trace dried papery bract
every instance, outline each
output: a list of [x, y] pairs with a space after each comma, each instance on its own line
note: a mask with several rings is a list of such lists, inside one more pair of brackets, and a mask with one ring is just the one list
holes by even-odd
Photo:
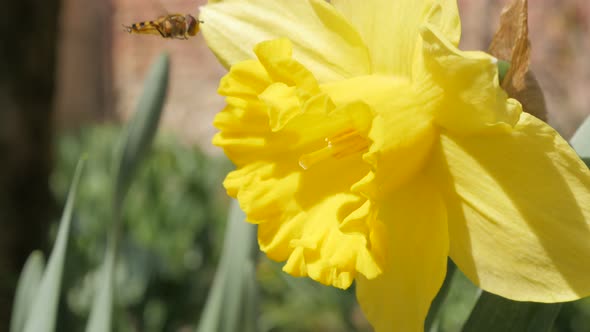
[[531, 49], [530, 42], [528, 38], [528, 0], [514, 0], [506, 6], [501, 14], [500, 25], [489, 47], [489, 53], [502, 60], [509, 61], [511, 65], [502, 83], [502, 86], [510, 96], [520, 101], [525, 111], [545, 121], [547, 118], [547, 113], [543, 93], [532, 72], [529, 68]]

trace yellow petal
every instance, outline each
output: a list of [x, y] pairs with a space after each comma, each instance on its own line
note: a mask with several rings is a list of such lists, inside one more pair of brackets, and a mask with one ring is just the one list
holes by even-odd
[[375, 199], [379, 199], [390, 191], [407, 182], [422, 170], [428, 158], [437, 133], [432, 118], [432, 99], [436, 99], [436, 92], [431, 94], [423, 90], [421, 95], [415, 89], [399, 89], [399, 96], [404, 95], [404, 98], [395, 98], [388, 106], [388, 111], [379, 112], [374, 121], [369, 136], [373, 143], [363, 159], [371, 165], [374, 175], [369, 178], [356, 184], [354, 189], [364, 193]]
[[293, 47], [291, 41], [285, 38], [275, 39], [277, 40], [265, 41], [255, 46], [254, 51], [260, 62], [264, 67], [269, 77], [276, 82], [281, 82], [284, 87], [292, 88], [293, 92], [293, 96], [303, 102], [320, 92], [318, 83], [314, 75], [304, 66], [299, 62], [292, 58]]
[[[230, 104], [215, 117], [214, 125], [221, 130], [213, 137], [213, 144], [222, 147], [225, 153], [236, 166], [241, 166], [251, 162], [276, 160], [282, 162], [291, 161], [294, 167], [299, 168], [299, 156], [325, 146], [325, 138], [339, 131], [341, 127], [349, 124], [355, 113], [363, 114], [365, 110], [347, 107], [341, 108], [329, 114], [334, 106], [325, 95], [319, 95], [309, 99], [301, 108], [289, 107], [280, 104], [281, 108], [272, 108], [277, 104], [276, 95], [271, 97], [272, 91], [260, 96], [269, 104], [240, 99], [232, 98], [232, 104], [244, 104], [237, 107]], [[274, 90], [274, 84], [268, 88]]]
[[374, 73], [386, 73], [411, 77], [413, 64], [418, 56], [420, 42], [419, 33], [421, 26], [428, 21], [437, 26], [439, 30], [443, 32], [446, 38], [456, 45], [458, 45], [461, 29], [456, 0], [380, 0], [370, 1], [348, 0], [332, 0], [334, 5], [353, 25], [360, 33], [370, 53]]
[[431, 25], [427, 25], [422, 31], [422, 36], [424, 40], [424, 58], [428, 72], [437, 85], [442, 88], [444, 97], [436, 115], [436, 120], [439, 125], [455, 133], [468, 134], [494, 130], [511, 128], [518, 120], [522, 109], [520, 104], [515, 100], [509, 98], [499, 84], [497, 64], [497, 59], [483, 52], [462, 52], [449, 42]]
[[333, 7], [322, 0], [279, 1], [275, 0], [249, 0], [247, 1], [225, 1], [201, 7], [199, 18], [204, 22], [201, 29], [208, 45], [226, 67], [240, 61], [255, 57], [252, 50], [259, 42], [284, 37], [290, 39], [294, 45], [294, 57], [312, 72], [320, 81], [325, 82], [368, 73], [371, 68], [367, 49], [356, 31]]
[[380, 206], [379, 219], [384, 225], [387, 248], [383, 274], [371, 280], [361, 277], [357, 278], [356, 289], [358, 301], [362, 309], [377, 332], [386, 332], [395, 331], [414, 332], [423, 331], [425, 318], [432, 300], [438, 291], [445, 277], [448, 251], [448, 238], [446, 214], [442, 199], [428, 179], [420, 175], [417, 179], [393, 194]]
[[258, 236], [260, 248], [273, 260], [287, 261], [284, 271], [296, 276], [307, 276], [319, 282], [341, 288], [347, 288], [358, 272], [370, 277], [375, 277], [381, 271], [370, 249], [369, 231], [365, 229], [359, 233], [359, 228], [342, 230], [340, 226], [347, 214], [356, 215], [355, 211], [363, 208], [365, 200], [349, 191], [350, 185], [368, 171], [359, 158], [343, 160], [327, 160], [304, 172], [297, 164], [296, 160], [278, 157], [272, 162], [252, 162], [229, 174], [224, 182], [229, 194], [237, 198], [249, 221], [258, 224]]
[[438, 163], [437, 179], [444, 188], [449, 213], [450, 255], [464, 273], [474, 282], [487, 291], [518, 301], [551, 302], [569, 301], [590, 295], [590, 172], [568, 144], [551, 127], [524, 112], [514, 130], [507, 135], [488, 135], [465, 137], [442, 134], [440, 159]]
[[433, 114], [441, 98], [440, 89], [413, 85], [409, 80], [398, 77], [379, 75], [369, 75], [327, 84], [321, 85], [321, 89], [327, 92], [336, 104], [349, 103], [355, 100], [360, 100], [370, 106], [375, 113], [368, 136], [372, 143], [364, 156], [364, 160], [371, 165], [373, 171], [353, 187], [353, 191], [361, 193], [374, 200], [378, 200], [392, 190], [408, 181], [423, 168], [437, 133], [436, 127], [433, 120]]
[[214, 125], [222, 131], [213, 138], [213, 143], [223, 147], [229, 158], [239, 167], [249, 162], [284, 157], [287, 151], [286, 146], [294, 150], [309, 141], [324, 139], [324, 132], [318, 132], [308, 126], [305, 135], [298, 134], [273, 133], [284, 127], [298, 115], [307, 112], [306, 119], [315, 116], [324, 116], [334, 107], [325, 95], [319, 94], [319, 87], [315, 78], [306, 68], [291, 58], [292, 51], [291, 42], [285, 38], [261, 43], [254, 48], [259, 60], [248, 60], [235, 64], [220, 82], [219, 93], [227, 96], [227, 106], [215, 118]]
[[302, 107], [302, 102], [297, 96], [296, 91], [296, 87], [290, 87], [283, 83], [274, 83], [267, 88], [259, 97], [268, 106], [269, 120], [269, 124], [272, 131], [277, 131], [283, 128], [288, 122], [301, 113]]

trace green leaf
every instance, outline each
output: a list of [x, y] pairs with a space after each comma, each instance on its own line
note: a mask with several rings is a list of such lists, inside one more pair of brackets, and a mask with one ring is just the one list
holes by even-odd
[[100, 276], [97, 289], [98, 291], [94, 299], [89, 320], [86, 327], [86, 332], [106, 332], [111, 331], [112, 311], [114, 287], [114, 272], [116, 257], [116, 252], [115, 248], [110, 248], [115, 244], [111, 241], [106, 253], [106, 256], [100, 271]]
[[137, 169], [151, 144], [156, 133], [165, 101], [168, 86], [170, 62], [168, 54], [162, 54], [152, 66], [145, 82], [144, 89], [137, 106], [136, 111], [127, 128], [122, 138], [116, 157], [114, 158], [116, 175], [115, 176], [114, 194], [113, 196], [115, 213], [118, 213], [124, 199]]
[[245, 216], [235, 200], [230, 209], [230, 213], [224, 241], [222, 257], [197, 330], [199, 332], [217, 331], [222, 332], [232, 332], [236, 331], [251, 332], [257, 331], [256, 325], [257, 309], [257, 292], [255, 278], [255, 268], [258, 251], [256, 236], [256, 226], [244, 222]]
[[506, 332], [539, 332], [550, 331], [557, 316], [561, 308], [562, 303], [551, 303], [517, 302], [486, 292], [482, 292], [470, 316], [462, 329], [463, 332], [484, 332], [488, 331], [493, 332], [501, 331]]
[[78, 163], [69, 193], [67, 199], [65, 208], [61, 219], [56, 241], [45, 270], [33, 303], [28, 314], [24, 330], [25, 332], [54, 331], [56, 319], [58, 302], [59, 303], [61, 282], [73, 210], [78, 184], [83, 166], [84, 162], [84, 157]]
[[498, 59], [497, 65], [498, 69], [498, 73], [500, 85], [502, 83], [505, 77], [509, 70], [511, 65], [510, 62]]
[[571, 139], [570, 143], [584, 162], [590, 166], [590, 117], [587, 117], [580, 127], [577, 130]]
[[453, 277], [456, 270], [456, 266], [449, 257], [447, 261], [447, 273], [444, 280], [443, 284], [441, 288], [432, 302], [427, 316], [425, 321], [424, 328], [425, 331], [430, 331], [434, 330], [435, 324], [434, 324], [438, 318], [438, 316], [441, 306], [447, 297], [449, 293], [450, 288]]
[[27, 317], [40, 284], [45, 264], [45, 260], [42, 252], [38, 251], [35, 251], [30, 254], [24, 266], [17, 285], [10, 327], [10, 332], [21, 332], [24, 328]]
[[97, 287], [88, 323], [86, 327], [86, 332], [107, 332], [112, 330], [112, 312], [114, 288], [114, 274], [120, 234], [120, 227], [121, 211], [124, 199], [139, 166], [147, 153], [156, 133], [165, 101], [168, 84], [170, 61], [168, 55], [162, 54], [152, 66], [146, 79], [144, 89], [135, 113], [123, 135], [114, 161], [115, 178], [113, 193], [113, 219], [110, 225], [108, 243], [104, 261], [101, 267], [100, 276], [97, 281]]
[[116, 256], [116, 248], [114, 248], [114, 241], [109, 241], [109, 246], [107, 249], [105, 260], [101, 268], [98, 288], [98, 292], [95, 296], [94, 300], [86, 328], [86, 332], [106, 332], [111, 331], [111, 316], [113, 304], [114, 276]]

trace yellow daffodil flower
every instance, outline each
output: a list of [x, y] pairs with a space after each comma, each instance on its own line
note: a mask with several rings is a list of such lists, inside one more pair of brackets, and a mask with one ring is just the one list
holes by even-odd
[[486, 53], [459, 51], [460, 23], [455, 0], [287, 0], [226, 0], [201, 7], [202, 31], [211, 49], [230, 70], [220, 83], [219, 93], [226, 96], [227, 106], [216, 117], [214, 125], [221, 130], [212, 141], [223, 149], [237, 167], [223, 182], [230, 196], [236, 197], [250, 222], [258, 225], [259, 246], [272, 259], [286, 262], [283, 270], [295, 276], [308, 276], [324, 284], [346, 289], [355, 279], [358, 302], [377, 331], [421, 331], [427, 311], [444, 278], [448, 256], [476, 284], [489, 292], [520, 301], [556, 302], [572, 300], [590, 294], [590, 172], [567, 143], [550, 126], [528, 114], [499, 87], [496, 59]]

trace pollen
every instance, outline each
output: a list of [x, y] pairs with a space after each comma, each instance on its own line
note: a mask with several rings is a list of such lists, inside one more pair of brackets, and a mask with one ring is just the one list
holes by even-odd
[[299, 164], [302, 169], [306, 170], [315, 165], [330, 158], [341, 159], [349, 156], [367, 151], [369, 146], [369, 141], [360, 135], [356, 130], [351, 129], [347, 129], [324, 139], [326, 144], [323, 148], [303, 155], [299, 159]]

